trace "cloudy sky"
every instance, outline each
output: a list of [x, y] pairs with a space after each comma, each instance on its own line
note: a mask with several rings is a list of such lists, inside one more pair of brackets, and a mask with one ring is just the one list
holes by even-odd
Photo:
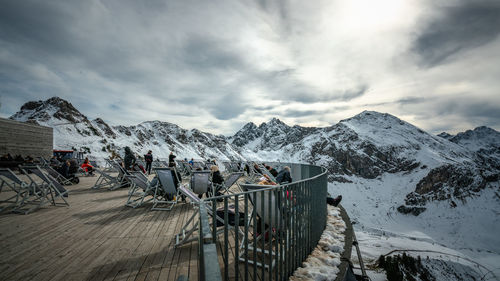
[[196, 128], [215, 133], [232, 134], [248, 121], [259, 123], [276, 116], [290, 125], [327, 126], [366, 110], [388, 112], [433, 133], [446, 131], [454, 133], [482, 125], [500, 129], [500, 1], [426, 0], [335, 0], [283, 1], [215, 0], [209, 1], [123, 0], [53, 1], [3, 0], [0, 14], [0, 116], [7, 117], [16, 112], [24, 102], [58, 96], [68, 100], [90, 118], [100, 117], [112, 124], [130, 125], [149, 120], [169, 121], [186, 128]]

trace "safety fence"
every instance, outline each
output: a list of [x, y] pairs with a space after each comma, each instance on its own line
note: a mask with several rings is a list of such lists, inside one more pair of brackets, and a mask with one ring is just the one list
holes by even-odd
[[327, 212], [326, 204], [327, 188], [327, 176], [326, 169], [317, 166], [301, 164], [287, 164], [291, 169], [294, 182], [287, 184], [275, 186], [249, 184], [239, 184], [243, 192], [205, 199], [199, 209], [199, 275], [201, 280], [287, 280], [309, 255], [316, 246], [325, 227]]

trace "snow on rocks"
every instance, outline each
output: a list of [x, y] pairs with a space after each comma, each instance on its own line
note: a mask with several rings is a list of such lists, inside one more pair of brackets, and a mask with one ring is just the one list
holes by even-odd
[[314, 281], [331, 280], [335, 280], [336, 277], [339, 271], [338, 267], [341, 262], [340, 258], [344, 250], [344, 233], [346, 229], [346, 226], [340, 215], [340, 210], [339, 208], [328, 205], [327, 223], [324, 231], [317, 246], [302, 265], [302, 267], [299, 267], [290, 278], [290, 280], [295, 281], [316, 280]]

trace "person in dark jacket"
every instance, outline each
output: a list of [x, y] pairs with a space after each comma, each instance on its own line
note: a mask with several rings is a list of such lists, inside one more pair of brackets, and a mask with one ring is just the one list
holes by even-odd
[[127, 170], [131, 170], [136, 161], [136, 157], [133, 154], [131, 150], [127, 145], [125, 148], [124, 166], [125, 169]]
[[61, 166], [61, 162], [58, 160], [57, 159], [55, 155], [49, 160], [49, 164], [52, 168], [56, 169], [60, 167], [58, 166]]
[[151, 170], [153, 159], [152, 152], [150, 149], [146, 155], [144, 155], [144, 157], [146, 164], [146, 171], [148, 172], [148, 176], [151, 172]]
[[59, 167], [58, 172], [66, 178], [70, 177], [69, 176], [69, 169], [71, 164], [68, 158], [63, 164]]
[[277, 182], [281, 184], [282, 183], [290, 183], [292, 182], [291, 173], [290, 167], [286, 166], [278, 173], [278, 174], [276, 177]]
[[170, 152], [169, 157], [169, 165], [170, 167], [170, 163], [175, 163], [175, 160], [174, 160], [176, 157], [177, 156], [172, 153], [174, 152]]

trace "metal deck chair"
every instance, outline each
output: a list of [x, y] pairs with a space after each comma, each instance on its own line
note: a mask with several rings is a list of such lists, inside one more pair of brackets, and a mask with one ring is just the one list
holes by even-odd
[[103, 170], [97, 169], [93, 170], [99, 174], [98, 178], [95, 184], [90, 188], [94, 189], [98, 189], [107, 187], [110, 190], [114, 190], [123, 187], [129, 183], [125, 176], [126, 174], [125, 170], [121, 166], [121, 165], [114, 161], [109, 160], [108, 162], [112, 167], [118, 174], [117, 176], [112, 176], [107, 172]]
[[64, 185], [72, 185], [72, 183], [70, 179], [68, 179], [61, 174], [49, 165], [46, 165], [39, 167], [44, 170], [50, 175], [54, 178], [60, 183]]
[[[39, 208], [44, 206], [49, 203], [48, 192], [46, 185], [39, 185], [35, 183], [27, 184], [9, 169], [0, 169], [0, 175], [12, 182], [10, 184], [3, 179], [2, 186], [5, 184], [10, 185], [16, 190], [17, 196], [15, 205], [9, 205], [14, 208], [11, 211], [16, 213], [27, 214]], [[12, 196], [9, 201], [13, 199]]]
[[[35, 190], [44, 192], [48, 200], [48, 195], [50, 195], [50, 202], [55, 206], [58, 204], [69, 206], [69, 204], [64, 197], [68, 197], [68, 190], [54, 178], [49, 174], [44, 172], [40, 167], [36, 166], [21, 166], [20, 168], [30, 180], [32, 185], [36, 187]], [[42, 184], [37, 183], [32, 177], [32, 175], [36, 175], [40, 179], [42, 180]], [[58, 198], [62, 199], [63, 203], [57, 203], [56, 200]]]
[[236, 173], [231, 173], [224, 181], [222, 184], [213, 184], [214, 192], [214, 194], [217, 194], [217, 191], [224, 193], [232, 193], [234, 192], [230, 191], [230, 187], [234, 185], [241, 176], [245, 173], [241, 172], [234, 172]]
[[259, 167], [261, 170], [263, 174], [263, 175], [267, 175], [273, 182], [277, 183], [276, 179], [264, 165], [259, 165]]
[[[155, 170], [157, 174], [159, 183], [155, 187], [153, 198], [153, 205], [152, 210], [171, 210], [178, 201], [179, 196], [177, 188], [175, 186], [174, 176], [176, 173], [175, 169], [169, 168], [156, 168]], [[165, 205], [162, 208], [163, 203]], [[177, 180], [180, 182], [180, 179]]]
[[210, 174], [212, 174], [208, 171], [193, 171], [192, 174], [190, 181], [190, 185], [191, 189], [195, 194], [200, 195], [201, 195], [210, 191], [211, 193], [210, 186], [211, 186], [210, 179]]
[[238, 168], [238, 164], [234, 162], [232, 162], [230, 163], [231, 171], [234, 172], [240, 172], [240, 168]]
[[0, 212], [7, 209], [14, 208], [14, 209], [20, 205], [25, 195], [24, 193], [28, 190], [27, 188], [27, 184], [23, 181], [17, 177], [17, 175], [13, 173], [11, 169], [5, 168], [0, 168], [0, 195], [4, 189], [8, 189], [11, 191], [4, 191], [10, 193], [6, 196], [7, 198], [0, 200]]
[[[149, 202], [153, 200], [153, 183], [149, 181], [147, 177], [141, 172], [129, 172], [131, 173], [125, 176], [131, 184], [129, 191], [129, 195], [127, 201], [125, 205], [129, 207], [136, 208], [143, 205], [145, 203]], [[145, 200], [147, 196], [151, 196], [151, 198]]]
[[[199, 229], [199, 220], [195, 218], [200, 214], [196, 209], [191, 216], [182, 228], [180, 232], [176, 234], [175, 241], [175, 247], [181, 246], [187, 243], [194, 241], [198, 239], [195, 235], [193, 238], [193, 233]], [[212, 208], [208, 205], [206, 201], [201, 200], [195, 193], [188, 189], [184, 186], [179, 186], [179, 192], [187, 197], [196, 208], [201, 204], [205, 204], [207, 207], [207, 211], [208, 215], [215, 219], [217, 225], [212, 225], [212, 227], [224, 226], [224, 219], [214, 214]], [[235, 223], [230, 225], [231, 229], [238, 228], [238, 235], [242, 235], [242, 233], [238, 226], [237, 227]], [[224, 229], [221, 229], [215, 232], [218, 235], [224, 232]], [[243, 215], [240, 216], [243, 218]]]
[[[268, 255], [268, 259], [279, 254], [273, 250], [269, 251], [270, 247], [272, 250], [272, 244], [269, 248], [269, 243], [273, 243], [272, 242], [273, 229], [279, 232], [279, 226], [282, 221], [281, 209], [278, 205], [278, 201], [276, 199], [275, 193], [280, 191], [270, 189], [259, 192], [258, 190], [274, 187], [275, 186], [262, 185], [240, 184], [241, 188], [245, 191], [256, 191], [257, 194], [250, 196], [250, 201], [253, 205], [252, 212], [248, 221], [247, 229], [249, 229], [253, 221], [253, 232], [257, 231], [257, 227], [258, 221], [254, 221], [254, 211], [260, 219], [261, 232], [254, 243], [249, 243], [248, 248], [248, 257], [245, 257], [245, 251], [242, 250], [246, 242], [244, 238], [240, 244], [240, 253], [238, 259], [242, 262], [248, 261], [251, 264], [271, 270], [274, 268], [276, 259], [272, 259], [271, 268], [269, 266], [266, 262], [258, 262], [250, 258], [250, 253], [253, 252], [261, 253], [264, 257], [264, 261]], [[266, 239], [266, 233], [269, 235], [268, 239]], [[270, 240], [267, 243], [266, 240]]]

